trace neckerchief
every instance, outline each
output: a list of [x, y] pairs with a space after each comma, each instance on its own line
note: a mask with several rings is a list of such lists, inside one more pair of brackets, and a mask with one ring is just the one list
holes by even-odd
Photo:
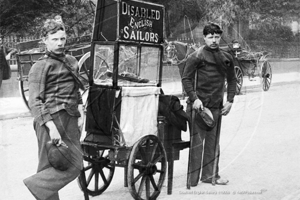
[[223, 57], [222, 53], [220, 52], [219, 48], [215, 49], [212, 49], [206, 46], [205, 45], [204, 49], [212, 53], [214, 59], [217, 65], [216, 67], [220, 74], [224, 76], [226, 74], [227, 74], [226, 66], [222, 59]]

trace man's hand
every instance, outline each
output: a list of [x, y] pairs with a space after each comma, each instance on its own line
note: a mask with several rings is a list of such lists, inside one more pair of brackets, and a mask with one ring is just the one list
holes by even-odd
[[221, 110], [221, 115], [227, 116], [226, 115], [230, 112], [232, 105], [232, 103], [231, 103], [227, 101], [224, 105], [222, 109]]
[[58, 145], [56, 146], [60, 146], [63, 142], [61, 138], [61, 135], [60, 135], [58, 130], [56, 126], [53, 121], [49, 121], [45, 124], [49, 129], [49, 135], [52, 143]]
[[200, 109], [203, 110], [203, 104], [201, 100], [200, 99], [196, 99], [193, 103], [193, 109], [198, 110]]

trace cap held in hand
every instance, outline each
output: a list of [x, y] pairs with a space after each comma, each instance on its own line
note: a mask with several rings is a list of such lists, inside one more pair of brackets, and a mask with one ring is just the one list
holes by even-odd
[[199, 110], [198, 114], [200, 115], [200, 120], [202, 120], [202, 123], [200, 123], [204, 125], [204, 127], [203, 128], [207, 130], [211, 130], [215, 127], [216, 123], [215, 121], [212, 113], [208, 108], [204, 107], [203, 110]]
[[52, 142], [51, 141], [46, 144], [48, 152], [48, 160], [52, 167], [61, 171], [65, 171], [66, 170], [70, 167], [71, 163], [71, 156], [70, 151], [65, 143], [63, 143], [58, 146]]

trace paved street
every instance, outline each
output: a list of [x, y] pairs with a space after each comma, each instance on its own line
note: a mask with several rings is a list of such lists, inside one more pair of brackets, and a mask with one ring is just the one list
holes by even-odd
[[[186, 179], [188, 150], [181, 151], [180, 160], [175, 161], [173, 195], [167, 195], [166, 183], [158, 199], [167, 200], [197, 199], [248, 200], [300, 200], [300, 175], [299, 171], [300, 167], [299, 155], [300, 149], [299, 141], [300, 119], [300, 82], [295, 82], [274, 86], [267, 92], [262, 92], [260, 88], [252, 88], [245, 90], [243, 95], [237, 96], [230, 115], [223, 118], [223, 122], [221, 138], [221, 146], [220, 175], [230, 180], [229, 185], [225, 186], [213, 186], [209, 184], [200, 184], [190, 190], [186, 190]], [[0, 120], [0, 188], [1, 194], [0, 199], [7, 200], [35, 200], [21, 181], [35, 172], [37, 164], [37, 144], [35, 134], [33, 130], [31, 117], [24, 117], [15, 119]], [[89, 199], [105, 199], [122, 200], [132, 199], [128, 189], [123, 186], [123, 168], [117, 168], [111, 186], [101, 195]], [[62, 200], [80, 200], [85, 199], [75, 180], [61, 191], [60, 195]], [[189, 139], [187, 132], [182, 134], [184, 139]]]

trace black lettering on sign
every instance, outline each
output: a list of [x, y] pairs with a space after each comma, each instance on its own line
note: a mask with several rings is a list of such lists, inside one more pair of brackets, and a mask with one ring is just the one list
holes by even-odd
[[163, 14], [164, 10], [162, 6], [160, 6], [143, 2], [131, 1], [121, 1], [120, 6], [121, 4], [120, 13], [120, 28], [119, 32], [120, 36], [120, 39], [133, 41], [155, 43], [159, 43], [163, 41]]

